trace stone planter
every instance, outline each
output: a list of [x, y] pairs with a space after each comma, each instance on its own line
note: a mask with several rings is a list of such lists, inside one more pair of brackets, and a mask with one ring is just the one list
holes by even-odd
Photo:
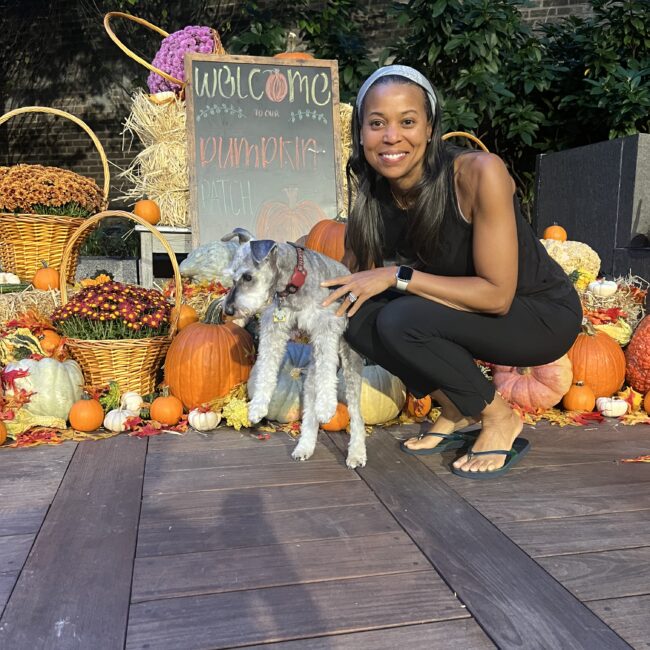
[[101, 270], [106, 271], [113, 275], [115, 281], [132, 284], [139, 284], [138, 271], [138, 258], [121, 258], [93, 256], [80, 256], [76, 274], [76, 280], [94, 275]]

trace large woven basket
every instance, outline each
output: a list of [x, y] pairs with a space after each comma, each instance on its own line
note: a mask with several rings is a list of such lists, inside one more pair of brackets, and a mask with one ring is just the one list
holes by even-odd
[[[136, 54], [121, 42], [113, 30], [110, 23], [112, 18], [120, 18], [132, 21], [156, 32], [164, 38], [170, 35], [169, 33], [144, 19], [128, 14], [121, 12], [108, 12], [104, 18], [104, 27], [109, 36], [114, 42], [125, 54], [151, 71], [159, 75], [168, 81], [181, 87], [181, 94], [184, 93], [186, 82], [178, 79], [161, 70]], [[220, 36], [216, 30], [211, 29], [214, 45], [212, 53], [222, 55], [226, 53], [221, 42]]]
[[112, 381], [116, 381], [122, 391], [135, 391], [143, 395], [153, 392], [156, 386], [156, 375], [164, 360], [168, 348], [177, 329], [177, 323], [182, 297], [182, 283], [179, 269], [173, 249], [157, 229], [141, 218], [129, 212], [110, 210], [98, 214], [86, 220], [73, 235], [65, 249], [60, 273], [61, 291], [61, 305], [67, 304], [67, 289], [64, 280], [66, 269], [76, 242], [86, 230], [93, 227], [101, 220], [107, 217], [122, 217], [130, 219], [150, 230], [159, 241], [169, 256], [174, 272], [176, 310], [167, 336], [121, 340], [98, 340], [66, 339], [66, 344], [72, 357], [80, 364], [87, 384], [94, 385], [105, 385]]
[[[29, 214], [0, 213], [0, 263], [4, 271], [15, 273], [23, 280], [30, 281], [44, 261], [53, 268], [60, 269], [64, 249], [72, 234], [84, 223], [84, 219], [75, 217]], [[46, 107], [33, 106], [12, 110], [0, 117], [0, 125], [18, 115], [29, 113], [45, 113], [67, 118], [79, 126], [89, 135], [101, 158], [104, 180], [103, 192], [104, 196], [103, 209], [107, 208], [110, 183], [110, 177], [108, 161], [103, 148], [96, 135], [82, 120], [62, 110]], [[78, 239], [76, 246], [71, 252], [67, 278], [70, 282], [74, 280], [82, 239]]]

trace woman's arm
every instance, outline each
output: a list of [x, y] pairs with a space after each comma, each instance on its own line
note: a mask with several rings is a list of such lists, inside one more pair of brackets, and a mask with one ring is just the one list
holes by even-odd
[[[469, 277], [448, 277], [415, 271], [408, 287], [408, 292], [460, 310], [502, 315], [508, 312], [515, 293], [518, 271], [518, 242], [513, 203], [514, 183], [500, 158], [490, 154], [477, 153], [463, 156], [458, 165], [457, 174], [458, 195], [465, 215], [469, 217], [473, 226], [473, 256], [476, 275]], [[383, 267], [335, 279], [323, 285], [344, 285], [332, 293], [324, 304], [328, 304], [351, 291], [360, 299], [352, 305], [345, 301], [338, 312], [353, 315], [365, 300], [396, 284], [395, 277], [396, 267]]]

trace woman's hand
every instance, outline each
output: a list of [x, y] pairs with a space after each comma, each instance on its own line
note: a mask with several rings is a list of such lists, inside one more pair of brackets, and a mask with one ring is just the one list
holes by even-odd
[[348, 317], [353, 316], [364, 302], [373, 296], [377, 295], [390, 288], [395, 286], [396, 282], [395, 276], [397, 268], [393, 266], [372, 269], [334, 278], [320, 283], [322, 287], [338, 286], [338, 288], [332, 291], [329, 297], [321, 304], [325, 308], [340, 298], [345, 297], [335, 315], [342, 316], [347, 313]]

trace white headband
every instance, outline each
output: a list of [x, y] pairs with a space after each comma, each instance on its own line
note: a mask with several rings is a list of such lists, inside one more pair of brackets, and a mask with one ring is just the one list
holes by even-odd
[[357, 108], [361, 108], [363, 100], [367, 92], [377, 79], [390, 75], [403, 77], [413, 82], [421, 87], [427, 94], [431, 107], [432, 113], [435, 115], [437, 103], [435, 93], [431, 84], [423, 75], [412, 67], [401, 65], [390, 65], [378, 69], [366, 79], [359, 91], [356, 100]]

